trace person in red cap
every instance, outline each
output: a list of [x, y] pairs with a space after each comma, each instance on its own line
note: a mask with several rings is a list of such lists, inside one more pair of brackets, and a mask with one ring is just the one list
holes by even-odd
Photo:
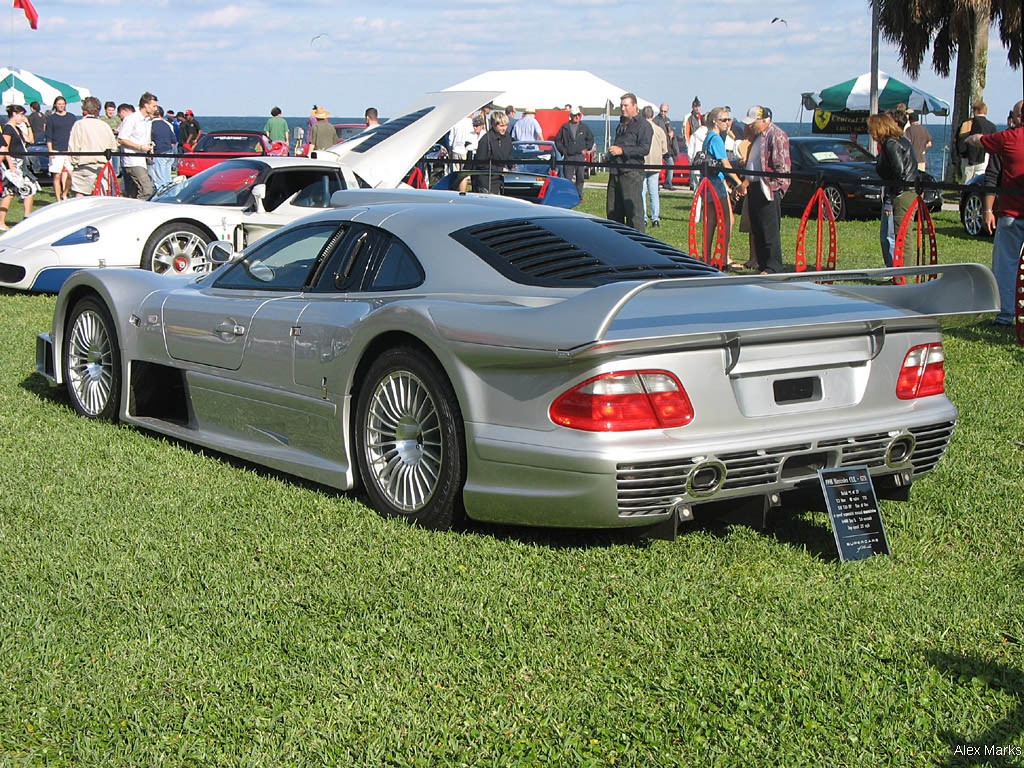
[[180, 143], [186, 151], [191, 151], [198, 140], [202, 133], [200, 125], [195, 119], [192, 109], [186, 109], [179, 128], [179, 137]]

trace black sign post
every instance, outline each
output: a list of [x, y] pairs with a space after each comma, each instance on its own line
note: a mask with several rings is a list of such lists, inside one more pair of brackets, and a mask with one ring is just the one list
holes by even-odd
[[820, 470], [818, 474], [822, 487], [841, 561], [860, 560], [876, 555], [888, 555], [890, 552], [870, 474], [866, 467], [848, 467], [850, 468]]

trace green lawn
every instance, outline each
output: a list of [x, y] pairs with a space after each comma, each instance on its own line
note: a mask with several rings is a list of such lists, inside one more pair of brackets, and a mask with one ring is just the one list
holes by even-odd
[[[737, 523], [687, 529], [677, 541], [640, 543], [625, 535], [472, 526], [466, 531], [438, 534], [377, 517], [361, 501], [133, 429], [85, 421], [33, 373], [35, 333], [49, 328], [53, 297], [0, 293], [0, 629], [0, 766], [832, 766], [1023, 765], [1023, 757], [963, 757], [964, 746], [1024, 748], [1024, 447], [1024, 407], [1019, 393], [1024, 349], [985, 324], [954, 329], [946, 337], [948, 391], [961, 410], [960, 426], [938, 471], [914, 485], [911, 502], [881, 504], [893, 555], [841, 565], [824, 512], [781, 514], [765, 532]], [[876, 221], [840, 224], [840, 267], [879, 266]], [[960, 237], [955, 213], [937, 217], [942, 261], [990, 261], [990, 242]], [[666, 199], [662, 238], [683, 246], [688, 198]], [[791, 264], [796, 221], [787, 218], [782, 239]], [[585, 208], [600, 213], [604, 193], [588, 189]]]

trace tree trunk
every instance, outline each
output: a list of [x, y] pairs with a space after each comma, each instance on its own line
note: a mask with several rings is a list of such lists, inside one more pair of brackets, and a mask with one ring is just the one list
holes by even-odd
[[982, 100], [987, 76], [988, 35], [991, 17], [990, 0], [978, 0], [972, 10], [968, 12], [968, 22], [959, 34], [955, 78], [953, 111], [951, 127], [950, 160], [945, 181], [961, 181], [961, 161], [957, 149], [957, 138], [960, 125], [971, 116], [971, 105], [976, 101]]

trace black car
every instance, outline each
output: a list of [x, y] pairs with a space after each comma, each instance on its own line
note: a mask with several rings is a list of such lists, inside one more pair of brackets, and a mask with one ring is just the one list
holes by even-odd
[[985, 236], [990, 234], [985, 229], [983, 225], [983, 215], [984, 205], [982, 188], [985, 178], [983, 173], [975, 177], [961, 189], [959, 203], [960, 218], [965, 231], [972, 236]]
[[[793, 174], [808, 174], [802, 178], [794, 178], [782, 202], [783, 211], [800, 216], [817, 188], [819, 175], [826, 196], [830, 202], [836, 219], [853, 218], [877, 218], [881, 214], [882, 182], [875, 169], [875, 157], [857, 143], [848, 139], [826, 136], [790, 137], [790, 149]], [[925, 189], [922, 196], [932, 212], [941, 209], [941, 194], [936, 189]], [[929, 174], [921, 173], [922, 178], [927, 181], [934, 181]]]

